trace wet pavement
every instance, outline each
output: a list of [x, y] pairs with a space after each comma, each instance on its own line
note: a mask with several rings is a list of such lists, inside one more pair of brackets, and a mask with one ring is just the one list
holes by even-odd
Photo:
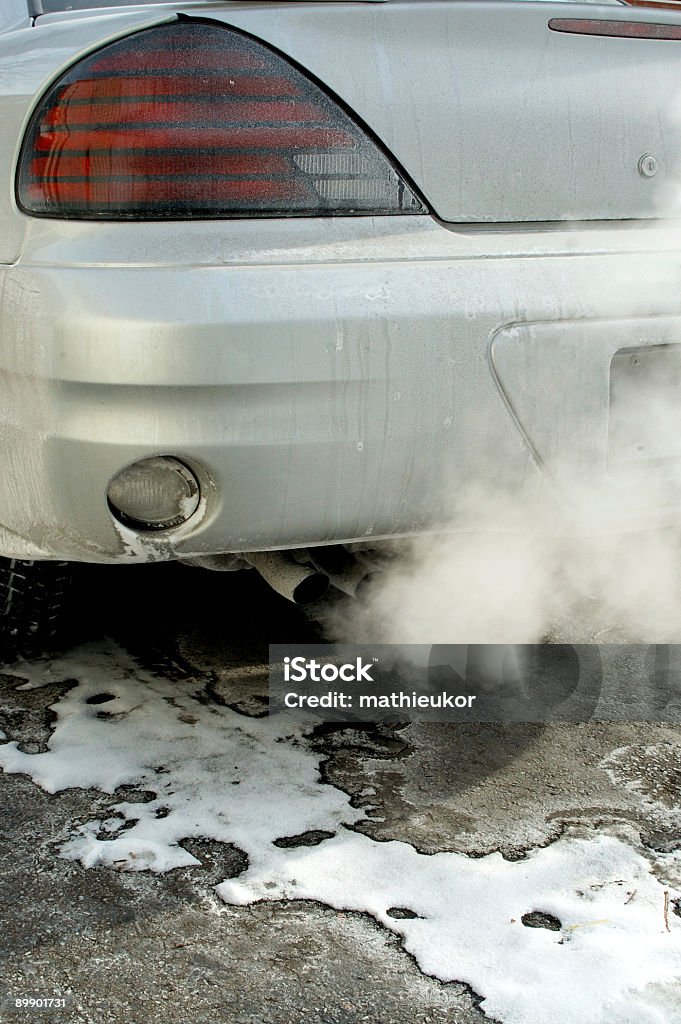
[[[456, 981], [444, 983], [422, 971], [396, 934], [383, 928], [371, 914], [340, 910], [309, 900], [284, 900], [233, 907], [218, 897], [214, 886], [244, 873], [249, 860], [237, 845], [189, 836], [180, 843], [199, 863], [161, 873], [82, 865], [59, 854], [66, 839], [87, 822], [108, 820], [119, 801], [144, 804], [156, 795], [131, 785], [106, 793], [97, 788], [69, 788], [50, 795], [24, 774], [0, 775], [0, 975], [5, 1019], [41, 1019], [48, 1011], [14, 1009], [15, 997], [64, 998], [67, 1006], [50, 1009], [51, 1019], [79, 1022], [226, 1022], [260, 1024], [306, 1021], [323, 1024], [446, 1022], [468, 1024], [490, 1019], [479, 1006], [481, 994]], [[477, 859], [496, 851], [513, 862], [564, 837], [615, 836], [643, 855], [663, 887], [681, 887], [681, 861], [672, 855], [681, 848], [681, 728], [672, 725], [591, 722], [577, 725], [446, 725], [316, 726], [304, 740], [320, 762], [320, 785], [338, 787], [362, 813], [348, 827], [382, 844], [396, 839], [429, 856], [450, 850]], [[73, 644], [95, 641], [184, 693], [189, 685], [202, 707], [227, 708], [250, 720], [266, 713], [268, 643], [319, 640], [320, 630], [306, 614], [277, 597], [253, 574], [209, 574], [183, 565], [85, 570], [73, 614]], [[57, 704], [75, 682], [58, 678], [39, 688], [19, 690], [21, 665], [0, 676], [0, 729], [28, 755], [46, 751], [55, 726]], [[681, 1023], [681, 988], [670, 982], [654, 985], [658, 1020]], [[296, 847], [324, 842], [324, 830], [313, 830], [281, 842]], [[675, 927], [680, 907], [672, 899], [666, 911]]]

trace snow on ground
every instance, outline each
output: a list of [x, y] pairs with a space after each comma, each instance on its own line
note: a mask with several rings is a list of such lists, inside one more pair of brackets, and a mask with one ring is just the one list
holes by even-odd
[[[619, 838], [595, 831], [593, 839], [564, 838], [517, 861], [506, 861], [497, 853], [479, 859], [451, 853], [423, 856], [407, 843], [375, 841], [348, 828], [362, 817], [344, 793], [322, 782], [317, 758], [306, 745], [303, 725], [281, 717], [255, 719], [203, 700], [196, 680], [170, 681], [145, 672], [113, 643], [86, 646], [66, 656], [4, 670], [26, 689], [73, 678], [78, 681], [53, 707], [58, 719], [46, 752], [28, 755], [11, 742], [0, 744], [0, 766], [8, 773], [25, 773], [49, 793], [72, 787], [96, 788], [110, 794], [124, 783], [156, 794], [148, 803], [117, 802], [110, 818], [77, 826], [63, 845], [61, 854], [86, 866], [109, 865], [119, 869], [165, 871], [197, 861], [178, 844], [184, 838], [203, 837], [234, 844], [247, 854], [249, 867], [240, 877], [222, 882], [216, 890], [225, 902], [242, 906], [257, 900], [309, 899], [337, 908], [366, 912], [400, 937], [423, 971], [446, 981], [464, 981], [483, 997], [482, 1010], [506, 1024], [665, 1024], [668, 1020], [645, 987], [681, 980], [681, 920], [668, 906], [678, 893], [666, 891], [643, 856]], [[320, 829], [333, 835], [316, 846], [279, 847], [274, 840]], [[561, 924], [560, 930], [524, 926], [521, 918], [532, 911], [554, 916]]]

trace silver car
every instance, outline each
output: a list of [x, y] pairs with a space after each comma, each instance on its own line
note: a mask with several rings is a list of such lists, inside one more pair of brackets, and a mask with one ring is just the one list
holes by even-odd
[[646, 529], [679, 522], [681, 418], [664, 431], [651, 428], [650, 386], [675, 402], [681, 377], [681, 251], [675, 183], [681, 163], [681, 12], [675, 3], [488, 0], [131, 3], [116, 0], [2, 0], [0, 16], [0, 602], [5, 647], [22, 648], [54, 631], [71, 563], [179, 560], [216, 569], [255, 566], [287, 597], [317, 599], [330, 581], [352, 592], [368, 571], [367, 552], [387, 539], [457, 525], [458, 494], [496, 493], [557, 510], [595, 496], [618, 529]]

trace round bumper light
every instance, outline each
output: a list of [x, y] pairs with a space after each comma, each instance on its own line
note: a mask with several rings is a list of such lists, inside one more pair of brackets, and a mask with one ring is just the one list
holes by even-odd
[[200, 497], [199, 484], [192, 472], [182, 463], [171, 457], [153, 457], [133, 464], [116, 475], [109, 485], [107, 494], [109, 506], [113, 515], [123, 524], [139, 529], [160, 530], [180, 525], [188, 520], [198, 508]]

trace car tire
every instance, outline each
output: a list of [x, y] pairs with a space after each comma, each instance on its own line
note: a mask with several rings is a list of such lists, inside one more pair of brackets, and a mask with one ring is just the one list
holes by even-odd
[[34, 561], [0, 558], [0, 663], [13, 660], [20, 656], [28, 656], [38, 654], [55, 643], [64, 624], [68, 598], [73, 576], [73, 566], [66, 562]]

